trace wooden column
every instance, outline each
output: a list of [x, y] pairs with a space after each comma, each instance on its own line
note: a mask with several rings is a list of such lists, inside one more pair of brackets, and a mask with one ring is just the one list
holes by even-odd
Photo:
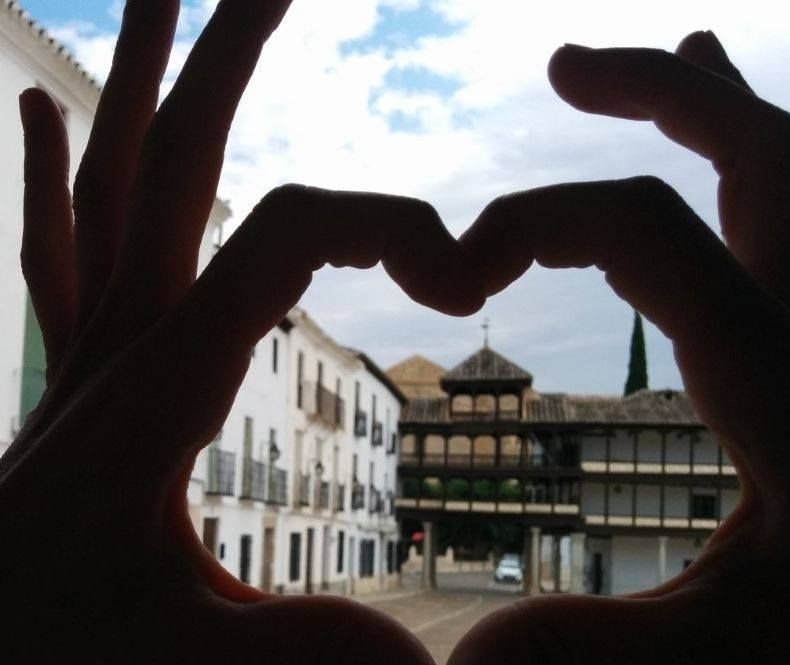
[[421, 584], [422, 588], [437, 589], [436, 578], [436, 539], [435, 526], [433, 522], [424, 522], [423, 525], [424, 538], [423, 543], [423, 558], [422, 577]]
[[585, 552], [585, 546], [586, 534], [582, 533], [573, 533], [570, 537], [570, 593], [581, 594], [586, 592], [584, 574]]
[[539, 527], [532, 527], [525, 533], [524, 552], [524, 559], [526, 567], [524, 578], [524, 592], [529, 595], [540, 595], [541, 591], [540, 586], [541, 560], [541, 531]]
[[562, 569], [561, 554], [561, 536], [554, 534], [552, 537], [552, 572], [554, 588], [554, 592], [558, 594], [561, 590], [561, 573]]

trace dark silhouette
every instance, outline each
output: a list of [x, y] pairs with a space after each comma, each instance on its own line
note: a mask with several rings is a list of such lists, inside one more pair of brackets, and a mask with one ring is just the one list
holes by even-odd
[[634, 324], [631, 338], [629, 359], [628, 374], [624, 390], [624, 395], [627, 396], [641, 390], [648, 388], [648, 379], [646, 349], [642, 318], [636, 310], [634, 312]]

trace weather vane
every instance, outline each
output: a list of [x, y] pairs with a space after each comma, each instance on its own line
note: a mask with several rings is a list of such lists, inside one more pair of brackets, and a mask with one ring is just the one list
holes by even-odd
[[484, 333], [484, 347], [487, 348], [489, 347], [489, 333], [491, 325], [488, 317], [486, 317], [482, 326]]

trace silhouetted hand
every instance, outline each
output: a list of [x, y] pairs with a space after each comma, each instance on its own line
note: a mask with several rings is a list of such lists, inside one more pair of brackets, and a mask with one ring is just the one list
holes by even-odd
[[461, 240], [481, 273], [488, 293], [504, 287], [534, 260], [547, 267], [599, 267], [615, 291], [652, 320], [672, 341], [684, 382], [697, 413], [734, 459], [742, 485], [742, 502], [710, 540], [701, 556], [681, 575], [657, 589], [625, 598], [562, 596], [531, 598], [487, 617], [464, 638], [450, 659], [451, 665], [536, 664], [699, 665], [733, 663], [773, 664], [790, 662], [790, 640], [784, 612], [790, 597], [790, 446], [790, 116], [754, 96], [712, 33], [693, 33], [680, 44], [676, 55], [645, 49], [589, 49], [567, 46], [556, 52], [549, 66], [550, 81], [563, 98], [581, 110], [634, 119], [652, 119], [665, 135], [711, 159], [720, 177], [719, 202], [726, 248], [670, 187], [655, 178], [556, 186], [503, 198], [491, 204]]
[[282, 319], [310, 282], [312, 271], [325, 263], [369, 267], [380, 261], [414, 298], [450, 313], [469, 313], [484, 302], [478, 288], [464, 281], [460, 249], [429, 206], [418, 201], [362, 194], [338, 194], [289, 185], [269, 193], [196, 282], [197, 252], [214, 199], [231, 119], [263, 45], [288, 8], [289, 0], [223, 0], [191, 54], [171, 94], [156, 111], [160, 82], [172, 44], [178, 9], [177, 0], [129, 0], [113, 65], [75, 184], [73, 202], [68, 187], [68, 140], [59, 108], [40, 90], [27, 90], [20, 100], [26, 143], [23, 269], [44, 337], [48, 364], [48, 390], [0, 465], [0, 660], [5, 663], [303, 663], [307, 664], [432, 663], [420, 643], [394, 621], [350, 601], [333, 598], [270, 597], [233, 579], [204, 549], [188, 521], [186, 488], [195, 455], [220, 429], [247, 368], [254, 343]]

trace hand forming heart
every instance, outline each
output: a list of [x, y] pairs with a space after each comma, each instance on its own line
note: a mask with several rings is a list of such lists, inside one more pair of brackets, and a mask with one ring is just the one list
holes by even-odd
[[[68, 145], [59, 110], [45, 94], [31, 89], [20, 98], [26, 145], [23, 267], [46, 344], [49, 387], [40, 405], [0, 464], [0, 529], [15, 539], [0, 551], [0, 596], [4, 662], [431, 663], [430, 658], [413, 636], [387, 618], [342, 598], [272, 598], [233, 579], [202, 548], [188, 521], [184, 495], [192, 460], [222, 424], [247, 367], [252, 345], [282, 318], [324, 263], [368, 268], [379, 261], [413, 299], [451, 315], [469, 314], [536, 261], [554, 267], [598, 265], [616, 291], [649, 317], [673, 340], [683, 376], [699, 414], [728, 447], [744, 482], [744, 500], [693, 567], [662, 588], [634, 599], [536, 598], [488, 618], [465, 638], [452, 658], [453, 664], [595, 662], [640, 663], [779, 662], [790, 648], [775, 607], [788, 597], [786, 506], [786, 399], [790, 386], [790, 339], [786, 162], [787, 115], [753, 97], [712, 39], [697, 34], [682, 45], [679, 58], [651, 51], [559, 51], [550, 70], [559, 93], [586, 110], [653, 119], [668, 135], [712, 158], [722, 175], [722, 217], [732, 250], [760, 286], [670, 189], [654, 179], [561, 186], [504, 197], [491, 204], [459, 242], [450, 237], [430, 205], [409, 199], [286, 186], [270, 192], [195, 282], [197, 249], [215, 192], [230, 122], [262, 47], [288, 7], [288, 0], [222, 0], [164, 104], [156, 111], [159, 84], [173, 39], [178, 0], [129, 0], [114, 62], [75, 186], [73, 206], [67, 183]], [[734, 137], [733, 125], [751, 128]]]

